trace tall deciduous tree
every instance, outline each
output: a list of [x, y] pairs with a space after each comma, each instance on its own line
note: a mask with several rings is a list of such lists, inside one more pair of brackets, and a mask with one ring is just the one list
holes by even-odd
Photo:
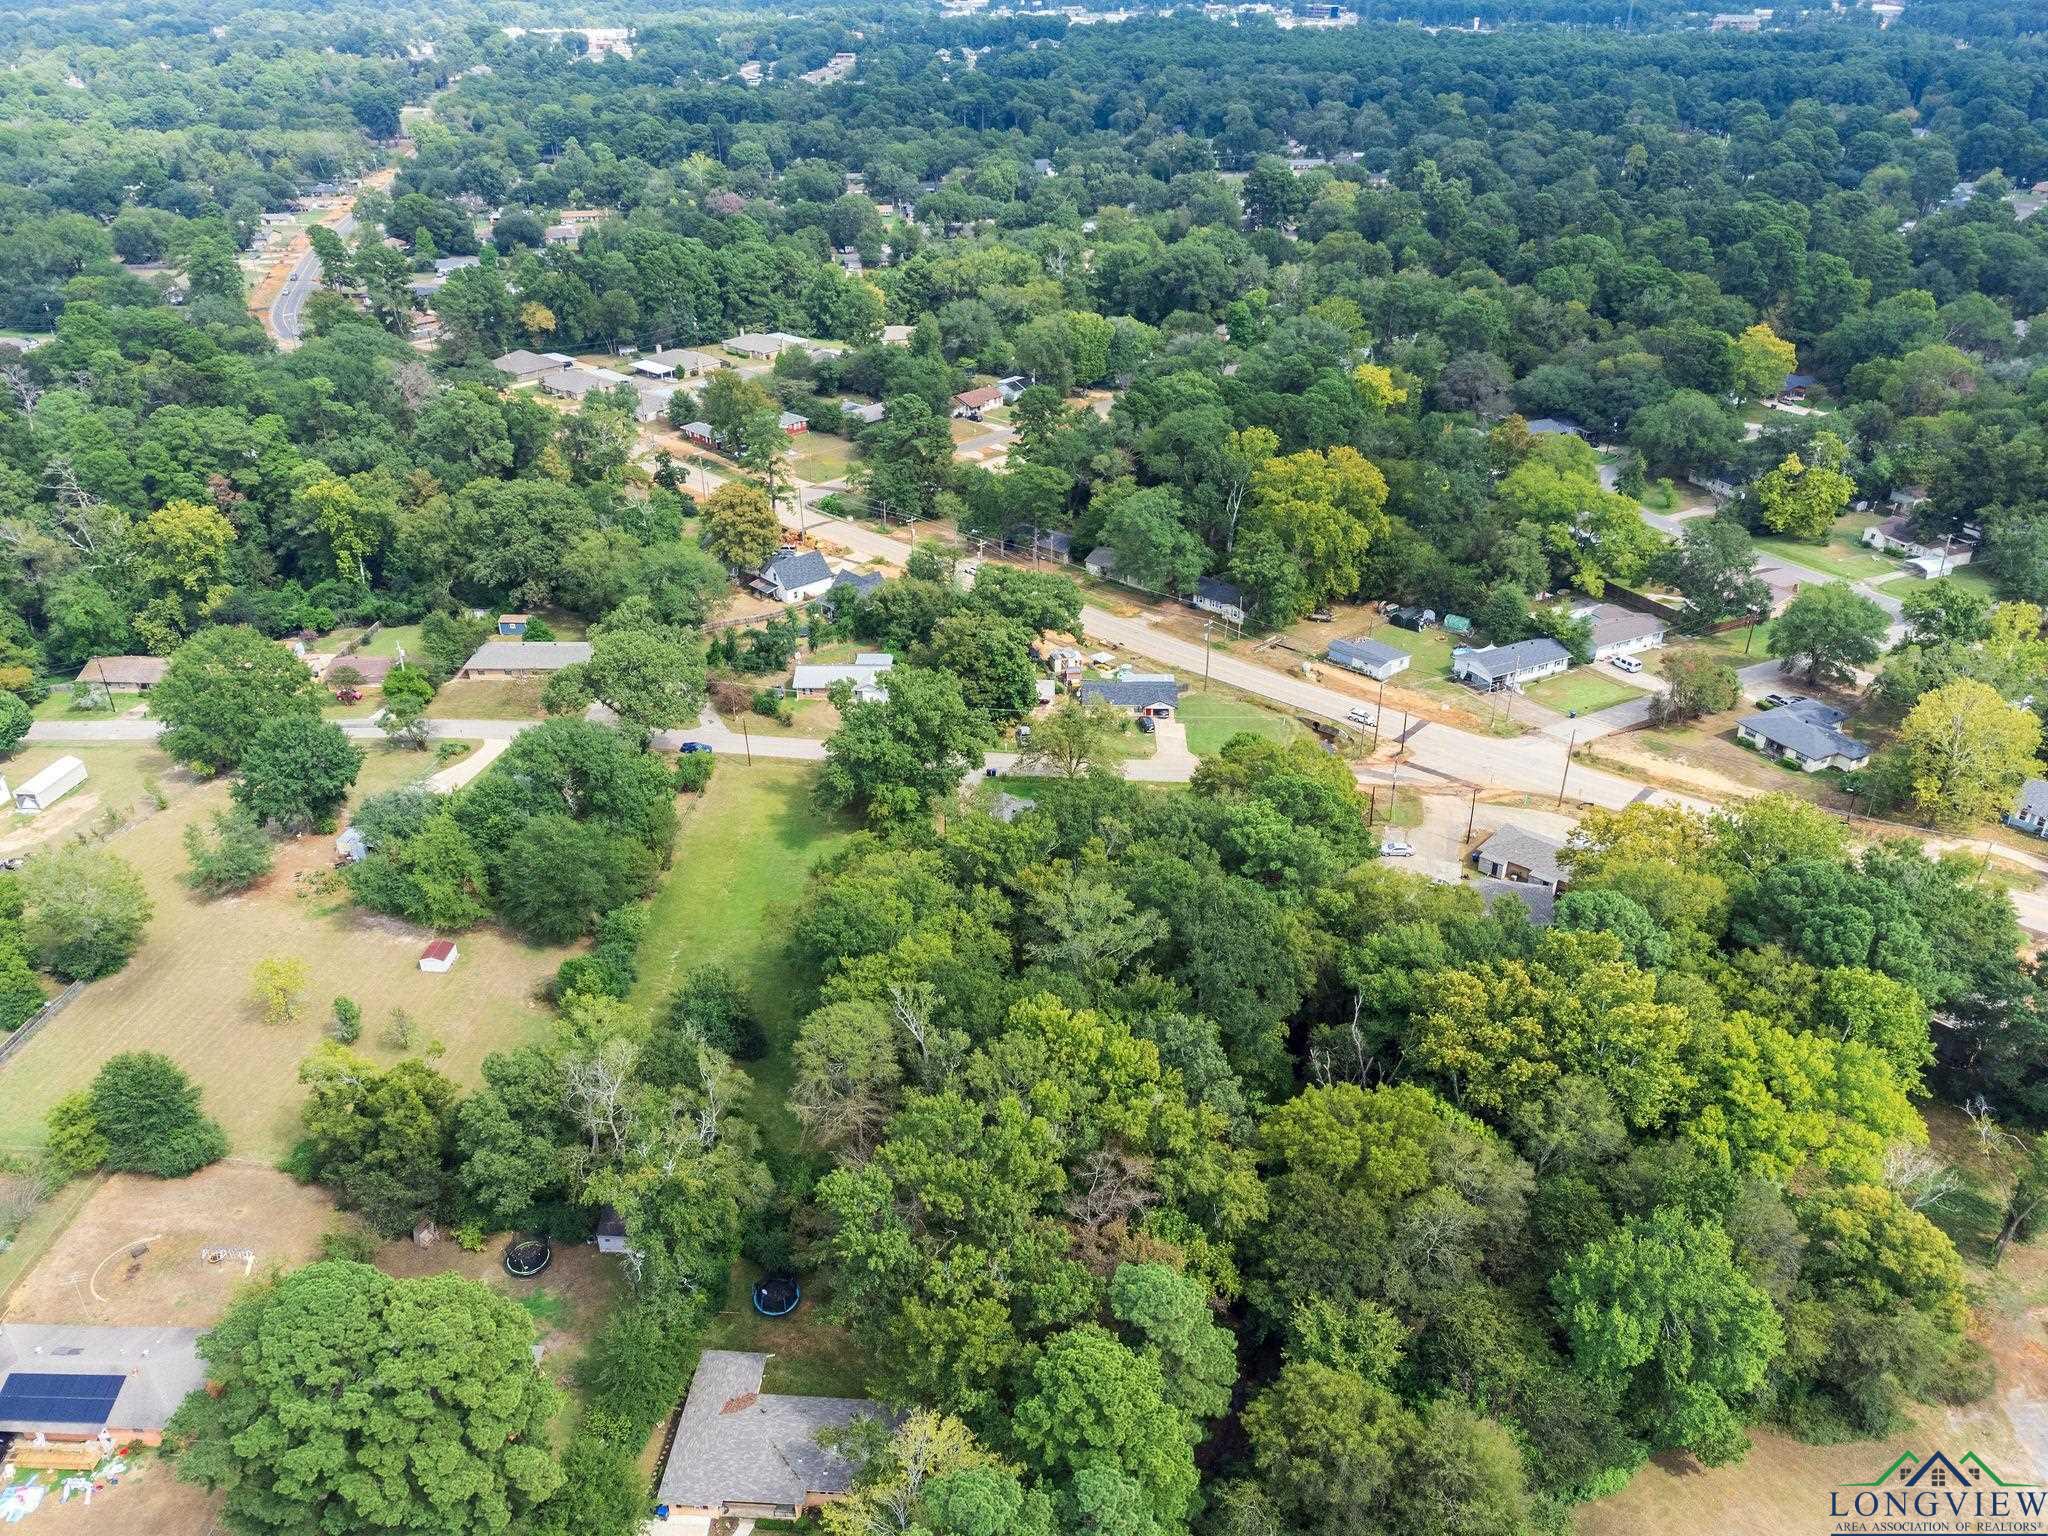
[[889, 674], [887, 697], [879, 702], [849, 702], [839, 728], [826, 743], [827, 761], [818, 781], [818, 793], [828, 805], [861, 807], [876, 821], [904, 820], [918, 815], [937, 799], [955, 789], [964, 775], [982, 764], [987, 728], [982, 718], [968, 706], [958, 683], [949, 676], [915, 667], [898, 667]]
[[1805, 459], [1791, 453], [1756, 482], [1755, 493], [1765, 525], [1775, 532], [1813, 541], [1824, 540], [1856, 491], [1854, 481], [1841, 470], [1848, 454], [1843, 441], [1825, 430], [1814, 437]]
[[1848, 681], [1856, 668], [1870, 664], [1880, 655], [1889, 626], [1888, 616], [1876, 602], [1858, 593], [1845, 583], [1835, 582], [1802, 589], [1772, 625], [1769, 651], [1789, 664], [1804, 665], [1811, 680], [1822, 683]]
[[174, 1467], [179, 1478], [225, 1493], [227, 1518], [238, 1530], [285, 1535], [331, 1529], [429, 1529], [455, 1536], [484, 1536], [520, 1526], [562, 1481], [546, 1431], [560, 1398], [532, 1363], [533, 1322], [514, 1302], [454, 1274], [397, 1280], [363, 1264], [333, 1260], [300, 1269], [240, 1300], [200, 1343], [212, 1390], [194, 1394], [173, 1418], [170, 1432], [185, 1446]]
[[166, 725], [160, 743], [172, 758], [209, 774], [236, 767], [266, 722], [288, 716], [318, 718], [319, 703], [312, 673], [293, 653], [244, 626], [205, 629], [177, 649], [150, 699], [151, 713]]
[[304, 713], [287, 713], [263, 722], [241, 757], [240, 774], [231, 791], [235, 800], [261, 824], [275, 824], [291, 835], [329, 825], [351, 789], [363, 760], [363, 752], [349, 741], [338, 725]]
[[749, 482], [734, 479], [716, 489], [703, 503], [701, 514], [704, 546], [711, 555], [733, 567], [750, 570], [766, 564], [781, 543], [781, 529], [767, 492]]
[[140, 877], [127, 862], [108, 851], [76, 845], [37, 856], [23, 874], [25, 937], [28, 948], [42, 967], [70, 980], [91, 980], [120, 970], [139, 946], [155, 907]]
[[1988, 685], [1964, 677], [1923, 695], [1901, 725], [1897, 741], [1915, 804], [1929, 819], [1942, 826], [1959, 826], [1998, 816], [2009, 808], [2022, 781], [2040, 771], [2041, 719], [2031, 710], [2006, 701]]

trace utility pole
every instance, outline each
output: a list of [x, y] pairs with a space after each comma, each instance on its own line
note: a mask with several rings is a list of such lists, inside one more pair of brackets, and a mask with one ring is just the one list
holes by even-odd
[[1210, 662], [1213, 625], [1216, 621], [1212, 619], [1203, 625], [1204, 653], [1203, 692], [1208, 692], [1210, 678]]
[[1478, 790], [1476, 785], [1472, 788], [1470, 807], [1468, 814], [1468, 827], [1465, 841], [1469, 843], [1472, 837], [1476, 819], [1476, 806]]
[[1565, 786], [1568, 781], [1569, 770], [1576, 741], [1576, 731], [1574, 730], [1569, 741], [1558, 793], [1557, 805], [1561, 809], [1564, 800]]
[[744, 748], [747, 764], [751, 766], [751, 751], [750, 732], [745, 711], [740, 716]]

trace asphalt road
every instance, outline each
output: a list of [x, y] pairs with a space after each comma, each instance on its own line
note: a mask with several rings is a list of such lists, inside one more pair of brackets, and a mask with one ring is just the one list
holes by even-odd
[[[270, 308], [271, 329], [279, 341], [296, 342], [302, 338], [302, 312], [306, 300], [317, 287], [321, 276], [321, 265], [318, 257], [309, 249], [286, 279]], [[354, 232], [355, 222], [352, 212], [336, 222], [332, 227], [337, 234], [345, 238]]]

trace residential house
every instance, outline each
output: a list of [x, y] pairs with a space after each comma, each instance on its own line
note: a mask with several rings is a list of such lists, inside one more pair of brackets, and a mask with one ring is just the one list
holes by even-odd
[[1032, 551], [1035, 557], [1057, 560], [1061, 563], [1072, 563], [1072, 535], [1061, 530], [1047, 529], [1037, 533], [1032, 541]]
[[1089, 574], [1098, 578], [1109, 578], [1114, 572], [1117, 560], [1116, 552], [1108, 546], [1099, 546], [1087, 555], [1083, 563]]
[[756, 592], [786, 604], [802, 602], [823, 594], [833, 585], [835, 578], [823, 555], [812, 549], [783, 548], [764, 566], [750, 585]]
[[1126, 680], [1089, 680], [1080, 685], [1079, 694], [1084, 702], [1099, 701], [1136, 714], [1156, 718], [1171, 718], [1182, 691], [1180, 683], [1168, 678], [1133, 678]]
[[1192, 601], [1196, 608], [1222, 618], [1231, 623], [1241, 625], [1246, 621], [1246, 613], [1240, 589], [1234, 584], [1209, 576], [1198, 581]]
[[1515, 642], [1507, 645], [1465, 650], [1452, 655], [1451, 669], [1454, 677], [1482, 691], [1519, 690], [1532, 682], [1567, 671], [1571, 664], [1569, 652], [1556, 640], [1544, 637]]
[[1364, 638], [1331, 642], [1326, 652], [1326, 659], [1335, 665], [1384, 681], [1409, 667], [1412, 659], [1410, 654], [1395, 647]]
[[680, 430], [685, 438], [704, 447], [711, 448], [719, 448], [721, 440], [718, 433], [709, 423], [702, 421], [692, 421], [684, 425]]
[[2031, 778], [2023, 786], [2012, 810], [2005, 819], [2009, 825], [2038, 837], [2048, 837], [2048, 779]]
[[546, 245], [555, 246], [579, 244], [582, 236], [582, 226], [564, 223], [559, 223], [545, 227], [543, 238]]
[[907, 324], [891, 324], [882, 327], [880, 339], [882, 344], [908, 346], [913, 336], [915, 327]]
[[1819, 382], [1814, 375], [1795, 372], [1787, 375], [1781, 387], [1780, 398], [1795, 403], [1803, 401], [1808, 393]]
[[827, 590], [824, 601], [835, 617], [841, 616], [848, 605], [858, 604], [859, 600], [880, 588], [886, 580], [884, 573], [877, 571], [841, 570], [835, 574], [832, 584]]
[[998, 379], [996, 386], [1001, 393], [1003, 403], [1007, 404], [1014, 403], [1021, 394], [1034, 383], [1033, 377], [1027, 375], [1016, 375]]
[[841, 401], [840, 408], [841, 414], [850, 421], [865, 425], [877, 424], [886, 418], [886, 408], [883, 402], [869, 402]]
[[1554, 919], [1557, 893], [1549, 887], [1516, 881], [1482, 878], [1473, 881], [1483, 898], [1489, 913], [1503, 899], [1515, 900], [1524, 907], [1533, 926], [1548, 927]]
[[59, 1443], [99, 1442], [102, 1447], [129, 1443], [158, 1445], [169, 1418], [190, 1393], [206, 1386], [206, 1371], [195, 1346], [203, 1330], [194, 1328], [120, 1327], [15, 1322], [0, 1324], [0, 1434]]
[[1912, 513], [1931, 499], [1925, 487], [1916, 485], [1897, 487], [1889, 495], [1888, 502], [1897, 512]]
[[634, 408], [635, 419], [642, 422], [667, 421], [671, 402], [678, 393], [685, 393], [681, 385], [670, 383], [657, 383], [640, 377], [634, 381], [636, 396]]
[[1472, 855], [1472, 861], [1482, 874], [1496, 880], [1541, 887], [1554, 893], [1560, 891], [1567, 882], [1567, 876], [1559, 861], [1563, 843], [1521, 827], [1504, 826], [1493, 833]]
[[1572, 418], [1540, 417], [1525, 421], [1527, 429], [1532, 435], [1541, 436], [1552, 435], [1587, 436], [1585, 429]]
[[789, 349], [807, 349], [803, 339], [789, 333], [780, 331], [769, 333], [744, 333], [726, 340], [724, 345], [730, 351], [747, 357], [770, 361]]
[[701, 1354], [656, 1487], [657, 1516], [695, 1522], [700, 1531], [713, 1519], [771, 1518], [791, 1521], [850, 1490], [857, 1468], [845, 1455], [819, 1443], [821, 1432], [842, 1430], [862, 1418], [893, 1424], [889, 1410], [867, 1400], [764, 1393], [762, 1387], [768, 1354], [705, 1349]]
[[147, 692], [162, 680], [168, 666], [168, 659], [162, 656], [122, 656], [97, 657], [87, 662], [75, 679], [79, 687], [100, 687], [109, 692]]
[[778, 425], [785, 434], [791, 436], [800, 435], [808, 432], [810, 424], [806, 418], [793, 412], [785, 411], [779, 414]]
[[826, 698], [835, 685], [850, 684], [853, 697], [862, 702], [878, 701], [886, 697], [886, 685], [881, 681], [893, 667], [893, 657], [882, 652], [864, 656], [852, 664], [797, 664], [793, 670], [790, 692], [796, 697], [805, 699]]
[[591, 393], [630, 383], [628, 376], [611, 369], [577, 364], [541, 376], [538, 383], [542, 391], [560, 397], [580, 399]]
[[1687, 478], [1691, 483], [1721, 501], [1730, 500], [1739, 495], [1748, 483], [1742, 472], [1732, 466], [1721, 465], [1691, 471]]
[[953, 409], [951, 414], [957, 418], [964, 417], [978, 419], [981, 412], [1004, 402], [1003, 390], [996, 386], [987, 386], [960, 392], [952, 397]]
[[581, 641], [533, 641], [494, 639], [485, 641], [456, 674], [461, 680], [512, 680], [547, 677], [568, 666], [589, 662], [592, 652], [591, 643]]
[[561, 353], [537, 353], [523, 349], [516, 349], [494, 359], [492, 367], [516, 383], [530, 382], [546, 374], [574, 366], [575, 358]]
[[1938, 553], [1941, 545], [1928, 543], [1917, 533], [1912, 514], [1902, 512], [1865, 528], [1861, 535], [1861, 542], [1876, 550], [1910, 559]]
[[1798, 699], [1768, 711], [1743, 717], [1736, 725], [1737, 740], [1811, 773], [1830, 767], [1852, 772], [1864, 767], [1872, 751], [1869, 745], [1839, 730], [1840, 724], [1848, 718], [1845, 712], [1814, 700]]
[[1589, 620], [1591, 629], [1591, 653], [1594, 661], [1607, 660], [1660, 647], [1665, 643], [1668, 627], [1667, 621], [1661, 617], [1628, 609], [1608, 602], [1579, 607], [1573, 610], [1574, 618]]
[[442, 257], [435, 260], [432, 265], [435, 273], [444, 279], [454, 272], [480, 266], [481, 258], [475, 255]]

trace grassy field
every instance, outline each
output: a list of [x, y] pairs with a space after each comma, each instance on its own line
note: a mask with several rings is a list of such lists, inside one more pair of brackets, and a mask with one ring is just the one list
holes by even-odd
[[[10, 1062], [0, 1105], [0, 1145], [27, 1146], [41, 1142], [43, 1116], [54, 1100], [85, 1085], [106, 1058], [128, 1048], [163, 1051], [191, 1072], [237, 1153], [267, 1159], [278, 1155], [296, 1138], [299, 1061], [317, 1045], [333, 996], [350, 995], [365, 1011], [363, 1046], [377, 1060], [396, 1059], [380, 1042], [395, 1008], [403, 1008], [447, 1048], [435, 1065], [461, 1083], [474, 1082], [484, 1054], [531, 1039], [546, 1027], [546, 1013], [533, 996], [567, 951], [532, 947], [490, 928], [462, 935], [459, 967], [448, 976], [425, 976], [416, 967], [427, 934], [401, 922], [357, 912], [332, 884], [330, 839], [313, 836], [280, 845], [276, 870], [245, 895], [200, 901], [183, 886], [182, 828], [228, 802], [225, 783], [194, 789], [106, 844], [139, 871], [156, 906], [144, 945], [122, 972], [93, 984]], [[247, 997], [253, 964], [270, 955], [298, 956], [312, 973], [300, 1019], [283, 1026], [265, 1026]], [[358, 784], [358, 795], [432, 771], [431, 757], [372, 749]]]
[[148, 742], [68, 743], [27, 743], [0, 766], [8, 784], [17, 786], [60, 757], [75, 756], [86, 766], [88, 779], [49, 809], [31, 816], [15, 812], [10, 805], [0, 807], [0, 853], [18, 853], [87, 833], [97, 835], [156, 812], [158, 795], [169, 803], [197, 787], [198, 781]]
[[416, 624], [384, 627], [357, 649], [357, 653], [369, 656], [385, 656], [396, 657], [401, 645], [409, 658], [419, 657], [422, 649], [421, 627]]
[[652, 904], [651, 921], [639, 955], [641, 977], [632, 1001], [651, 1010], [660, 1006], [685, 971], [708, 962], [727, 965], [750, 987], [770, 1043], [763, 1057], [748, 1067], [755, 1086], [750, 1112], [773, 1148], [786, 1155], [795, 1148], [799, 1129], [785, 1102], [790, 1082], [789, 1045], [797, 1025], [799, 1000], [781, 948], [782, 932], [812, 864], [851, 835], [853, 824], [820, 811], [809, 796], [813, 769], [789, 764], [744, 764], [722, 754], [709, 789], [685, 810], [672, 873]]
[[1900, 568], [1897, 560], [1879, 553], [1860, 543], [1860, 532], [1872, 519], [1841, 519], [1825, 541], [1818, 543], [1775, 535], [1760, 536], [1754, 542], [1759, 551], [1777, 555], [1790, 562], [1848, 580], [1866, 580], [1894, 575]]
[[1582, 715], [1642, 697], [1645, 691], [1621, 682], [1589, 667], [1580, 667], [1529, 685], [1524, 691], [1526, 697], [1553, 710], [1564, 712], [1575, 710]]
[[814, 483], [836, 479], [844, 475], [855, 457], [855, 449], [847, 439], [830, 434], [810, 432], [795, 438], [791, 467], [794, 477], [804, 481]]
[[545, 684], [537, 679], [456, 679], [444, 684], [427, 710], [428, 718], [440, 719], [520, 720], [542, 718], [540, 699]]
[[1723, 633], [1699, 636], [1681, 635], [1674, 631], [1668, 637], [1666, 646], [1641, 653], [1647, 671], [1664, 676], [1667, 658], [1676, 654], [1704, 652], [1736, 669], [1769, 659], [1769, 641], [1770, 625], [1748, 625]]
[[[1994, 601], [2002, 597], [1993, 578], [1985, 571], [1972, 564], [1954, 568], [1944, 578], [1958, 587]], [[1901, 572], [1879, 584], [1887, 594], [1894, 597], [1902, 597], [1907, 591], [1924, 584], [1923, 579], [1910, 572]]]
[[1178, 710], [1178, 718], [1187, 728], [1189, 749], [1199, 756], [1216, 754], [1232, 736], [1246, 731], [1282, 745], [1304, 734], [1303, 728], [1290, 718], [1231, 694], [1193, 692], [1183, 695]]

